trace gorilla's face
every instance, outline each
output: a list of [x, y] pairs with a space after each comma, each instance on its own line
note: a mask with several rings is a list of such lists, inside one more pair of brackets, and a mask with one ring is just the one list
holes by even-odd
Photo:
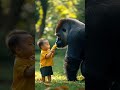
[[64, 23], [64, 24], [60, 26], [60, 27], [56, 33], [57, 39], [56, 41], [57, 45], [58, 48], [62, 48], [66, 46], [67, 46], [68, 34], [70, 29], [70, 25], [68, 23]]

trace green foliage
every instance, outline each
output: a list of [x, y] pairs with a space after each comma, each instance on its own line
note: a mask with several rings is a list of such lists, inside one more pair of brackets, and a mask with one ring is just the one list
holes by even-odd
[[40, 1], [36, 0], [35, 2], [36, 10], [35, 8], [36, 12], [36, 15], [35, 13], [37, 21], [37, 22], [35, 26], [36, 28], [36, 32], [39, 32], [39, 29], [42, 22], [41, 21], [43, 14], [43, 13]]
[[78, 11], [77, 13], [78, 19], [79, 20], [85, 23], [85, 0], [79, 0], [76, 6], [76, 7]]
[[[48, 7], [46, 19], [46, 26], [44, 32], [44, 36], [50, 36], [54, 37], [54, 33], [56, 25], [59, 19], [60, 20], [62, 18], [75, 18], [79, 20], [84, 22], [85, 18], [83, 17], [85, 17], [84, 13], [85, 1], [83, 0], [55, 0], [57, 1], [52, 0], [48, 0], [48, 5], [49, 5]], [[40, 30], [39, 29], [41, 25], [42, 21], [41, 23], [41, 19], [43, 18], [43, 11], [41, 6], [40, 1], [37, 1], [35, 2], [37, 7], [35, 8], [39, 9], [39, 16], [40, 14], [38, 22], [36, 24], [36, 31], [38, 34]]]

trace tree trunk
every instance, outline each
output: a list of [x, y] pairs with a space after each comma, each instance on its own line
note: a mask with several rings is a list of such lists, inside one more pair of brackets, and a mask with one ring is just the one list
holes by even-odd
[[39, 0], [41, 1], [41, 5], [43, 10], [43, 14], [42, 23], [40, 27], [39, 36], [40, 37], [41, 37], [44, 31], [45, 26], [45, 22], [47, 13], [48, 4], [48, 0]]

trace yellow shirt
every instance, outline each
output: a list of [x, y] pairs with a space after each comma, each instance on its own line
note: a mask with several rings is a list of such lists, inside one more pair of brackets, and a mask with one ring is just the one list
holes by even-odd
[[12, 90], [34, 90], [35, 88], [35, 75], [34, 75], [30, 77], [25, 77], [24, 75], [24, 71], [31, 66], [35, 64], [35, 61], [33, 60], [24, 60], [20, 58], [16, 57], [14, 65], [13, 77]]
[[45, 58], [46, 54], [47, 54], [51, 51], [50, 50], [46, 50], [48, 51], [41, 50], [40, 59], [40, 67], [51, 66], [53, 66], [53, 57], [52, 56], [47, 59]]

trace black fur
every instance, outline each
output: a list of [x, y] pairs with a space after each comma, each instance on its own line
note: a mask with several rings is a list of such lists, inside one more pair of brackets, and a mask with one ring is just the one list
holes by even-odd
[[[56, 43], [57, 43], [58, 47], [63, 47], [67, 45], [68, 45], [66, 55], [65, 62], [65, 64], [66, 62], [65, 67], [67, 78], [70, 81], [75, 81], [77, 80], [76, 75], [77, 77], [77, 73], [80, 67], [80, 64], [83, 59], [84, 55], [83, 52], [84, 54], [85, 40], [85, 25], [81, 22], [75, 19], [63, 19], [61, 23], [63, 24], [59, 25], [58, 24], [59, 28], [57, 28], [56, 33], [57, 33], [58, 39]], [[67, 40], [64, 40], [64, 34], [62, 33], [66, 32], [68, 34], [67, 36]]]
[[86, 51], [87, 58], [84, 63], [85, 69], [86, 88], [86, 90], [120, 90], [120, 69], [119, 71], [120, 65], [120, 54], [119, 56], [120, 50], [120, 28], [120, 1], [118, 0], [86, 0], [86, 21], [86, 25], [87, 43], [87, 48], [86, 46], [87, 53]]

